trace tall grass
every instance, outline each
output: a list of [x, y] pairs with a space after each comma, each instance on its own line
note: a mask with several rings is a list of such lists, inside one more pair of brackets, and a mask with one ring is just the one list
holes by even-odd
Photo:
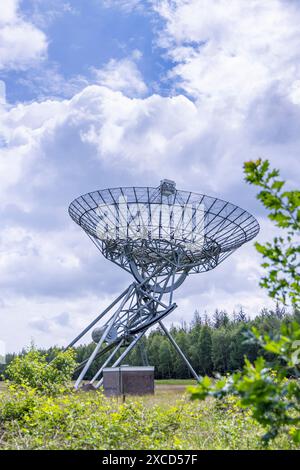
[[[209, 398], [204, 402], [191, 402], [183, 387], [179, 388], [171, 384], [165, 385], [157, 385], [155, 396], [133, 397], [126, 397], [125, 403], [120, 399], [105, 398], [100, 392], [72, 392], [53, 397], [40, 395], [28, 390], [5, 390], [0, 393], [0, 449], [180, 449], [254, 449], [261, 448], [260, 436], [264, 433], [247, 412], [242, 412], [231, 399], [221, 403]], [[281, 434], [271, 445], [271, 449], [287, 449], [294, 447], [288, 435]]]

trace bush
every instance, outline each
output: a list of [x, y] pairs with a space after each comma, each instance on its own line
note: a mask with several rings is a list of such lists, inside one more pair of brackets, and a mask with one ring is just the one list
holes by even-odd
[[[102, 450], [153, 449], [251, 449], [261, 448], [260, 437], [263, 430], [253, 419], [249, 412], [240, 410], [235, 400], [230, 399], [220, 407], [217, 400], [212, 399], [196, 403], [189, 400], [172, 391], [172, 397], [170, 401], [170, 391], [158, 391], [157, 395], [140, 398], [127, 396], [125, 404], [120, 400], [105, 397], [101, 392], [74, 392], [51, 396], [38, 393], [34, 390], [10, 390], [0, 393], [0, 449], [98, 449]], [[296, 447], [286, 435], [279, 435], [272, 444], [274, 448], [287, 449]]]
[[262, 277], [260, 284], [263, 288], [267, 289], [270, 297], [278, 300], [284, 303], [290, 302], [295, 308], [300, 308], [300, 275], [299, 271], [300, 261], [300, 247], [299, 242], [300, 220], [300, 190], [285, 191], [285, 182], [279, 178], [280, 176], [279, 170], [270, 168], [269, 160], [260, 160], [246, 162], [244, 166], [245, 178], [247, 182], [260, 188], [257, 198], [269, 212], [268, 217], [281, 231], [280, 236], [275, 237], [273, 241], [263, 244], [255, 242], [256, 250], [262, 254], [264, 261], [262, 265], [267, 271], [266, 275]]
[[263, 357], [259, 357], [253, 364], [246, 359], [243, 371], [234, 374], [228, 378], [221, 379], [214, 383], [208, 377], [204, 377], [196, 387], [191, 387], [192, 398], [202, 400], [209, 396], [221, 399], [230, 396], [235, 396], [241, 409], [249, 409], [256, 421], [262, 425], [267, 431], [263, 436], [263, 442], [267, 444], [278, 435], [280, 431], [287, 432], [296, 444], [300, 443], [300, 416], [299, 412], [300, 406], [299, 360], [300, 350], [300, 325], [295, 322], [281, 327], [281, 334], [275, 339], [267, 335], [261, 336], [254, 328], [251, 335], [252, 340], [259, 344], [265, 351], [273, 353], [277, 359], [268, 364]]
[[[22, 448], [75, 449], [134, 449], [181, 448], [182, 428], [183, 420], [189, 424], [191, 405], [180, 400], [168, 408], [157, 405], [149, 407], [139, 399], [131, 398], [125, 403], [120, 403], [116, 400], [106, 398], [101, 391], [94, 393], [76, 392], [52, 396], [38, 394], [34, 389], [22, 390], [10, 389], [0, 403], [0, 419], [5, 429], [6, 442], [14, 448], [16, 439]], [[192, 428], [192, 420], [188, 427]]]
[[2, 424], [6, 422], [17, 420], [18, 422], [22, 422], [25, 416], [30, 415], [33, 411], [36, 405], [37, 400], [37, 396], [34, 389], [25, 388], [20, 390], [12, 385], [9, 389], [9, 394], [1, 395], [2, 399], [0, 403], [0, 420]]
[[[241, 408], [250, 410], [256, 421], [267, 430], [262, 439], [266, 445], [281, 432], [287, 432], [296, 444], [300, 443], [300, 326], [298, 320], [287, 324], [282, 323], [280, 333], [276, 336], [262, 335], [254, 327], [249, 335], [253, 343], [263, 349], [267, 353], [272, 355], [268, 363], [264, 357], [259, 357], [252, 363], [246, 358], [243, 370], [226, 379], [222, 379], [214, 383], [207, 377], [202, 378], [197, 387], [191, 389], [192, 398], [204, 399], [208, 396], [223, 398], [231, 395], [236, 397]], [[267, 274], [262, 279], [260, 285], [268, 290], [269, 296], [285, 303], [289, 301], [297, 311], [300, 306], [300, 277], [299, 273], [300, 259], [300, 248], [298, 240], [300, 227], [300, 191], [283, 191], [284, 181], [279, 180], [279, 170], [270, 170], [269, 161], [258, 160], [245, 163], [245, 171], [246, 181], [257, 186], [261, 189], [257, 196], [269, 213], [269, 217], [277, 227], [283, 230], [283, 235], [264, 245], [256, 243], [257, 250], [262, 254], [265, 261], [262, 266], [267, 270]]]
[[32, 348], [27, 354], [15, 358], [6, 368], [6, 376], [12, 384], [23, 387], [25, 389], [32, 388], [38, 392], [50, 395], [54, 395], [66, 389], [70, 386], [71, 380], [76, 364], [73, 350], [69, 350], [65, 352], [59, 351], [52, 361], [48, 363], [44, 354]]

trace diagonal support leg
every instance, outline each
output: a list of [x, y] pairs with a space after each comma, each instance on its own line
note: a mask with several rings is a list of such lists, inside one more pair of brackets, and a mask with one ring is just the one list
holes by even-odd
[[91, 380], [90, 383], [93, 384], [102, 373], [104, 368], [107, 366], [115, 355], [123, 345], [124, 343], [124, 339], [122, 339], [119, 343], [113, 350], [112, 352], [107, 359], [102, 365], [100, 368]]
[[[112, 367], [116, 367], [121, 364], [121, 363], [129, 353], [135, 346], [137, 343], [142, 337], [145, 334], [146, 330], [144, 330], [134, 339], [121, 355], [114, 363], [112, 366]], [[101, 378], [98, 382], [95, 388], [99, 388], [102, 384], [103, 382], [103, 378]]]
[[163, 331], [170, 341], [176, 350], [182, 358], [197, 381], [201, 380], [200, 379], [200, 378], [197, 374], [188, 360], [176, 342], [167, 329], [162, 322], [163, 321], [159, 321], [159, 324]]
[[133, 284], [132, 284], [124, 290], [111, 304], [94, 319], [83, 331], [66, 346], [64, 350], [65, 351], [75, 345], [94, 325], [100, 321], [100, 319], [104, 317], [121, 299], [128, 293], [130, 289], [132, 289]]
[[109, 321], [101, 338], [97, 344], [93, 352], [89, 358], [83, 369], [77, 379], [75, 385], [75, 387], [77, 390], [86, 373], [91, 365], [107, 336], [114, 324], [114, 322], [117, 317], [130, 296], [131, 292], [132, 294], [133, 287], [131, 287], [127, 292], [120, 305], [112, 317]]

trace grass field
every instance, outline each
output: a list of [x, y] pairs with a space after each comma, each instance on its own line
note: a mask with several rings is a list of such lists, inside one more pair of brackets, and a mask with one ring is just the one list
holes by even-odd
[[[157, 386], [166, 385], [173, 386], [171, 385], [176, 385], [183, 386], [183, 389], [190, 385], [196, 385], [196, 381], [192, 379], [170, 379], [166, 380], [155, 380], [155, 385]], [[2, 381], [0, 381], [0, 392], [6, 390], [7, 388], [6, 383]]]
[[163, 380], [156, 380], [155, 383], [157, 385], [182, 385], [186, 386], [191, 385], [196, 385], [196, 381], [192, 379], [167, 379]]
[[[248, 412], [242, 412], [233, 401], [219, 403], [211, 398], [203, 402], [191, 402], [185, 386], [194, 381], [173, 381], [156, 381], [155, 396], [126, 397], [125, 403], [120, 399], [105, 398], [100, 392], [74, 392], [55, 397], [38, 396], [17, 392], [13, 395], [0, 382], [0, 449], [257, 449], [262, 447], [260, 439], [263, 431], [253, 420]], [[270, 449], [287, 449], [294, 448], [289, 436], [282, 434], [271, 444]]]

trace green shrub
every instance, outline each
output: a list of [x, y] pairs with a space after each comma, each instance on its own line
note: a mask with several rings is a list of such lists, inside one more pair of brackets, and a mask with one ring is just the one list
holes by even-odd
[[[38, 393], [32, 389], [10, 390], [0, 393], [0, 449], [125, 449], [252, 449], [261, 448], [260, 437], [263, 431], [248, 411], [241, 411], [236, 400], [228, 399], [226, 405], [221, 407], [217, 400], [211, 399], [201, 402], [192, 402], [174, 391], [158, 392], [156, 396], [139, 398], [127, 396], [125, 404], [120, 400], [107, 398], [100, 392], [74, 392], [51, 396]], [[279, 435], [272, 444], [273, 448], [293, 448], [296, 446], [284, 435]]]
[[37, 402], [37, 397], [34, 389], [24, 388], [21, 390], [13, 386], [10, 386], [8, 394], [2, 394], [1, 397], [2, 399], [0, 405], [0, 419], [1, 423], [16, 420], [20, 422], [24, 419], [25, 416], [32, 414]]
[[214, 383], [208, 377], [204, 377], [196, 387], [191, 387], [192, 398], [202, 400], [209, 396], [224, 400], [230, 396], [236, 397], [236, 402], [242, 409], [251, 410], [253, 416], [267, 431], [263, 436], [263, 440], [266, 444], [277, 436], [280, 431], [286, 432], [291, 436], [295, 443], [300, 443], [300, 396], [299, 365], [300, 325], [295, 322], [291, 324], [282, 326], [281, 334], [275, 339], [267, 335], [262, 336], [254, 329], [251, 338], [267, 351], [271, 352], [277, 357], [277, 361], [273, 361], [271, 366], [260, 356], [253, 364], [246, 358], [243, 372], [238, 372], [227, 378], [223, 378]]
[[108, 449], [133, 449], [181, 448], [181, 431], [183, 419], [187, 421], [187, 408], [191, 410], [191, 404], [183, 403], [181, 399], [171, 407], [167, 408], [156, 405], [150, 407], [145, 405], [140, 399], [130, 399], [125, 403], [120, 403], [116, 400], [107, 398], [100, 392], [90, 394], [82, 392], [76, 392], [53, 396], [48, 396], [36, 393], [33, 389], [19, 391], [10, 388], [5, 398], [0, 403], [0, 418], [5, 427], [11, 443], [17, 436], [18, 444], [24, 448], [29, 444], [31, 448]]
[[65, 352], [58, 352], [54, 359], [49, 363], [47, 363], [46, 356], [36, 350], [32, 349], [26, 354], [15, 358], [6, 368], [6, 375], [10, 382], [15, 385], [20, 386], [27, 389], [30, 388], [42, 393], [51, 395], [56, 394], [69, 387], [76, 364], [73, 350], [69, 350]]
[[[214, 384], [209, 377], [203, 377], [198, 386], [190, 389], [193, 398], [202, 400], [209, 396], [223, 398], [232, 395], [236, 397], [241, 408], [251, 410], [253, 418], [267, 430], [262, 439], [267, 445], [282, 432], [288, 433], [296, 444], [300, 444], [300, 324], [297, 320], [286, 324], [282, 323], [280, 332], [277, 336], [263, 335], [254, 327], [249, 335], [252, 342], [272, 356], [268, 363], [264, 357], [258, 357], [252, 364], [247, 358], [242, 372], [235, 373], [231, 377], [219, 380]], [[296, 310], [300, 305], [300, 277], [299, 273], [300, 263], [299, 257], [300, 253], [299, 239], [300, 221], [300, 191], [283, 191], [284, 181], [279, 180], [279, 170], [270, 170], [269, 161], [258, 160], [245, 163], [244, 169], [246, 181], [259, 187], [260, 191], [257, 196], [269, 213], [269, 217], [279, 229], [283, 229], [283, 235], [264, 245], [256, 243], [257, 250], [262, 254], [265, 261], [262, 266], [267, 269], [267, 273], [262, 279], [260, 285], [268, 290], [270, 297], [280, 300], [285, 303], [289, 301]]]
[[266, 275], [262, 277], [260, 284], [263, 288], [267, 289], [269, 296], [278, 300], [284, 303], [290, 302], [295, 308], [300, 308], [300, 247], [299, 242], [300, 220], [300, 190], [285, 191], [285, 182], [279, 178], [280, 176], [279, 170], [270, 168], [269, 160], [260, 160], [246, 162], [244, 166], [245, 178], [247, 182], [260, 188], [257, 198], [267, 210], [269, 219], [281, 230], [280, 236], [276, 236], [273, 240], [263, 244], [255, 242], [256, 250], [262, 254], [264, 261], [262, 265], [267, 271]]

